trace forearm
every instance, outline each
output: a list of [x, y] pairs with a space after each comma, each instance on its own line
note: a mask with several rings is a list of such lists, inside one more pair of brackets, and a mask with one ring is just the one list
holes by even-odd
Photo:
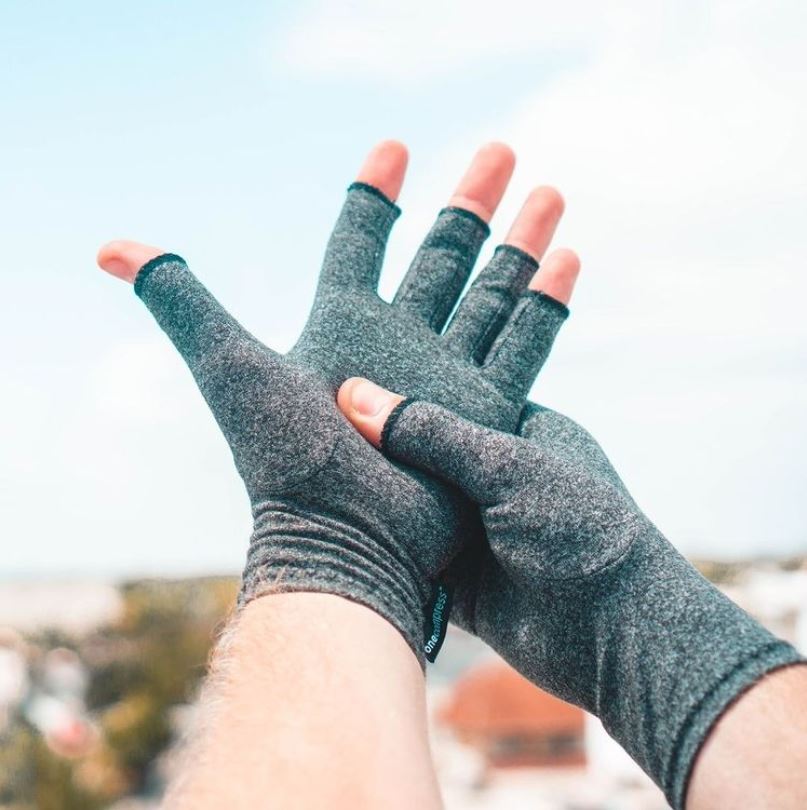
[[622, 564], [597, 581], [598, 627], [598, 712], [607, 728], [663, 788], [673, 807], [682, 807], [696, 756], [726, 708], [768, 673], [803, 659], [792, 646], [777, 638], [710, 584], [649, 524], [648, 532], [636, 541]]
[[771, 673], [745, 693], [728, 708], [712, 730], [695, 763], [687, 797], [686, 810], [716, 810], [720, 808], [741, 807], [745, 810], [796, 810], [807, 807], [807, 665], [795, 665]]
[[194, 742], [188, 747], [185, 765], [166, 802], [167, 810], [272, 807], [438, 808], [441, 803], [428, 747], [423, 674], [419, 663], [399, 632], [370, 609], [333, 595], [312, 593], [266, 595], [245, 607], [214, 658], [213, 669], [200, 706], [200, 723]]
[[[650, 546], [637, 543], [620, 563], [587, 580], [575, 579], [522, 589], [507, 572], [491, 571], [483, 584], [485, 589], [477, 602], [475, 631], [504, 655], [523, 674], [541, 687], [599, 716], [607, 730], [663, 789], [672, 807], [682, 808], [695, 759], [729, 707], [771, 673], [803, 659], [788, 643], [777, 639], [710, 585], [669, 544]], [[530, 628], [530, 644], [523, 643], [523, 627]]]

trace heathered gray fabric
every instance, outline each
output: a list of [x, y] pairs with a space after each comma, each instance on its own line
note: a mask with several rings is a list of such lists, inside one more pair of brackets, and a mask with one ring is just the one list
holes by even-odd
[[252, 505], [254, 525], [243, 582], [241, 604], [268, 591], [322, 591], [346, 596], [374, 609], [400, 630], [424, 666], [423, 645], [425, 616], [433, 580], [455, 555], [461, 536], [474, 530], [464, 523], [469, 510], [461, 511], [459, 496], [422, 473], [400, 468], [376, 452], [350, 425], [335, 407], [333, 389], [316, 373], [280, 357], [243, 329], [196, 279], [180, 257], [166, 253], [143, 266], [136, 279], [134, 288], [185, 360], [229, 444]]
[[729, 703], [768, 671], [803, 660], [794, 647], [775, 637], [705, 580], [667, 541], [638, 508], [592, 436], [569, 419], [539, 406], [528, 405], [520, 430], [525, 439], [481, 427], [429, 402], [415, 401], [398, 406], [384, 430], [384, 450], [393, 457], [431, 473], [456, 486], [479, 505], [489, 545], [478, 552], [474, 573], [459, 582], [460, 621], [536, 684], [600, 717], [606, 729], [662, 788], [673, 807], [683, 808], [692, 763], [712, 724]]
[[[378, 296], [377, 289], [387, 238], [400, 210], [376, 190], [363, 184], [352, 184], [328, 245], [317, 292], [307, 325], [287, 358], [320, 373], [334, 390], [349, 376], [363, 376], [405, 396], [423, 396], [484, 424], [509, 431], [515, 429], [537, 370], [568, 313], [565, 307], [547, 296], [523, 291], [537, 264], [517, 248], [499, 247], [487, 273], [480, 274], [443, 336], [440, 331], [472, 269], [489, 228], [473, 214], [454, 208], [443, 209], [418, 253], [391, 305]], [[496, 289], [494, 278], [504, 268], [513, 279], [506, 292]], [[516, 307], [518, 318], [509, 319], [511, 308]], [[532, 351], [521, 357], [527, 344]]]
[[[456, 554], [459, 535], [469, 541], [447, 571], [457, 587], [453, 619], [482, 636], [534, 681], [600, 713], [610, 731], [681, 806], [692, 761], [711, 723], [734, 697], [765, 672], [797, 658], [793, 650], [770, 636], [700, 578], [639, 513], [601, 450], [586, 432], [561, 415], [524, 401], [567, 311], [549, 297], [524, 291], [537, 264], [518, 249], [501, 246], [465, 296], [443, 335], [439, 334], [473, 266], [488, 228], [471, 214], [450, 208], [442, 211], [391, 306], [375, 294], [386, 242], [399, 210], [372, 187], [353, 184], [330, 241], [316, 298], [306, 331], [284, 361], [235, 324], [176, 257], [161, 257], [141, 270], [135, 287], [186, 359], [227, 438], [253, 504], [255, 525], [240, 602], [272, 590], [311, 590], [338, 593], [370, 606], [399, 628], [422, 662], [422, 612], [434, 578]], [[334, 409], [333, 393], [345, 378], [363, 375], [405, 395], [429, 399], [490, 427], [520, 433], [547, 458], [538, 492], [569, 507], [565, 511], [538, 505], [522, 519], [550, 520], [544, 535], [513, 532], [493, 550], [482, 542], [475, 511], [457, 501], [453, 490], [409, 469], [385, 465]], [[610, 502], [602, 511], [603, 528], [584, 532], [580, 520], [593, 512], [576, 501], [587, 488]], [[482, 466], [476, 456], [463, 462], [465, 472], [524, 463], [486, 450]], [[512, 517], [486, 501], [485, 515], [491, 535]], [[556, 568], [568, 578], [544, 576]]]
[[[338, 386], [350, 376], [365, 375], [397, 391], [429, 397], [481, 422], [512, 431], [516, 427], [532, 380], [568, 312], [549, 297], [523, 291], [537, 263], [517, 248], [501, 247], [472, 287], [444, 337], [440, 333], [474, 265], [489, 228], [477, 216], [456, 208], [444, 208], [417, 254], [392, 304], [385, 303], [376, 292], [388, 234], [400, 210], [375, 188], [357, 182], [351, 186], [327, 248], [316, 297], [304, 333], [284, 360], [256, 341], [230, 318], [176, 257], [158, 258], [140, 271], [134, 287], [183, 354], [232, 446], [235, 460], [253, 502], [255, 531], [248, 553], [241, 595], [242, 604], [269, 590], [328, 590], [370, 605], [400, 628], [422, 662], [423, 613], [437, 576], [457, 554], [461, 538], [479, 547], [483, 537], [476, 513], [465, 504], [458, 515], [456, 494], [421, 475], [408, 481], [411, 471], [366, 468], [369, 456], [332, 402]], [[340, 441], [330, 440], [316, 419], [327, 414], [339, 426]], [[408, 498], [420, 499], [417, 520], [404, 526]], [[540, 356], [518, 358], [526, 345], [542, 347]], [[303, 413], [313, 392], [318, 397], [312, 413]], [[348, 464], [344, 448], [349, 446], [357, 456]], [[266, 497], [278, 486], [283, 500]], [[217, 333], [239, 339], [210, 340]], [[520, 315], [511, 322], [510, 310], [516, 306]], [[334, 464], [341, 475], [324, 474]], [[215, 374], [202, 373], [215, 361]], [[353, 481], [349, 474], [367, 471]], [[341, 451], [328, 456], [332, 444]]]
[[489, 263], [479, 274], [473, 285], [460, 303], [455, 317], [446, 331], [446, 343], [455, 354], [469, 357], [477, 363], [482, 363], [521, 295], [526, 290], [529, 281], [538, 268], [538, 263], [530, 256], [514, 246], [499, 245]]

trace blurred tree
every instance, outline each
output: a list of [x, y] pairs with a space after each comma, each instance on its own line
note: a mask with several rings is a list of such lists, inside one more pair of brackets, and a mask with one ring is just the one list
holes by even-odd
[[177, 581], [141, 581], [123, 585], [124, 612], [118, 621], [82, 639], [72, 639], [58, 633], [39, 633], [33, 646], [43, 652], [58, 645], [76, 649], [91, 673], [86, 705], [96, 717], [101, 733], [97, 743], [85, 758], [68, 761], [54, 753], [37, 733], [18, 721], [0, 739], [0, 806], [17, 810], [97, 810], [124, 796], [146, 791], [153, 762], [173, 742], [172, 709], [194, 699], [219, 627], [235, 603], [237, 583], [229, 578]]

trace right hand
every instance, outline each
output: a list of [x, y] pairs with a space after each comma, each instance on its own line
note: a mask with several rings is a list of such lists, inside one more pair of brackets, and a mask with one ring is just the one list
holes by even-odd
[[[603, 580], [618, 581], [617, 568], [626, 562], [636, 541], [658, 533], [637, 508], [602, 451], [587, 432], [559, 414], [533, 406], [544, 418], [542, 435], [528, 439], [483, 427], [430, 402], [403, 398], [362, 379], [350, 379], [342, 386], [337, 397], [341, 409], [365, 438], [393, 458], [427, 472], [458, 489], [478, 506], [488, 543], [474, 550], [473, 563], [455, 583], [455, 622], [484, 639], [525, 676], [563, 698], [598, 715], [595, 664], [597, 636], [591, 632], [591, 622], [597, 622], [596, 605], [589, 606], [595, 613], [579, 614], [583, 591], [596, 590]], [[571, 658], [578, 659], [578, 666], [569, 666]], [[362, 407], [371, 400], [373, 408]]]
[[551, 411], [529, 406], [529, 439], [482, 427], [430, 402], [403, 399], [375, 387], [375, 415], [366, 414], [353, 400], [372, 383], [350, 379], [339, 392], [339, 406], [365, 438], [396, 459], [419, 468], [456, 487], [478, 506], [488, 540], [459, 584], [464, 625], [488, 643], [532, 682], [600, 717], [608, 730], [664, 790], [672, 806], [681, 808], [694, 757], [716, 720], [734, 698], [769, 671], [801, 660], [794, 648], [773, 636], [704, 579], [641, 512], [593, 439], [574, 423]]

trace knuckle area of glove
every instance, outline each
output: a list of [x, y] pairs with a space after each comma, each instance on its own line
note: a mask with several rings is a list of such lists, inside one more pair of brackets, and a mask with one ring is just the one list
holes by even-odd
[[[335, 453], [337, 441], [327, 430], [320, 429], [316, 434], [306, 430], [299, 431], [297, 435], [305, 433], [307, 443], [302, 453], [298, 450], [290, 451], [288, 434], [276, 442], [267, 442], [257, 453], [253, 446], [248, 445], [238, 454], [233, 450], [236, 466], [247, 484], [252, 502], [261, 497], [278, 496], [301, 491], [304, 487], [313, 486], [312, 482], [328, 467]], [[266, 458], [273, 458], [268, 463]]]
[[509, 399], [493, 382], [482, 375], [480, 367], [448, 351], [442, 337], [418, 318], [397, 307], [392, 307], [374, 294], [347, 292], [337, 289], [321, 290], [303, 334], [289, 355], [297, 362], [315, 370], [336, 386], [351, 376], [362, 376], [403, 395], [435, 402], [467, 418], [493, 428], [507, 430], [514, 429], [524, 401]]
[[[343, 290], [324, 290], [305, 330], [333, 333], [338, 330], [340, 340], [350, 345], [355, 361], [367, 371], [375, 371], [378, 383], [382, 374], [387, 385], [402, 393], [442, 404], [460, 415], [496, 429], [513, 430], [525, 403], [521, 390], [511, 390], [490, 378], [481, 364], [463, 352], [454, 352], [446, 342], [445, 335], [438, 333], [421, 319], [419, 315], [389, 304], [375, 294], [360, 293], [348, 296]], [[450, 255], [446, 250], [446, 264], [450, 263]], [[456, 267], [454, 278], [460, 270]]]

